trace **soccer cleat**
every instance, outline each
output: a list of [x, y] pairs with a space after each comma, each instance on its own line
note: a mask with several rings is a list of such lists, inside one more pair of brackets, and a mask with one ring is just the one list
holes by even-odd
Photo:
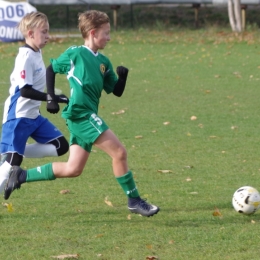
[[4, 199], [7, 200], [10, 196], [12, 192], [16, 189], [20, 189], [21, 185], [19, 182], [19, 177], [22, 171], [22, 169], [18, 166], [13, 166], [11, 169], [9, 176], [9, 178], [6, 184], [4, 191]]
[[149, 217], [155, 215], [153, 214], [157, 214], [159, 212], [160, 208], [154, 205], [147, 203], [146, 200], [142, 199], [139, 199], [136, 204], [129, 206], [128, 207], [128, 208], [132, 213], [139, 214], [143, 216]]

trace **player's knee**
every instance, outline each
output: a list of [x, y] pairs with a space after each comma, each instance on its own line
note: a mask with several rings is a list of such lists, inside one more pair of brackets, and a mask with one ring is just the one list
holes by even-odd
[[75, 165], [74, 166], [68, 167], [67, 168], [67, 175], [70, 177], [77, 177], [81, 175], [84, 169], [84, 167], [82, 170], [82, 168]]
[[69, 144], [65, 137], [63, 136], [60, 137], [48, 143], [55, 145], [54, 146], [56, 147], [57, 155], [60, 156], [61, 156], [67, 153], [69, 149]]
[[117, 150], [116, 154], [117, 160], [123, 161], [127, 160], [127, 152], [125, 148], [126, 147], [120, 146]]
[[61, 148], [57, 149], [58, 156], [59, 156], [63, 155], [67, 153], [69, 149], [69, 144], [65, 137], [63, 136], [59, 138], [60, 143], [60, 147]]
[[84, 165], [82, 163], [82, 165], [78, 163], [77, 164], [74, 160], [73, 162], [69, 161], [66, 163], [66, 167], [64, 167], [64, 175], [66, 175], [68, 177], [77, 177], [81, 175], [84, 169]]
[[82, 171], [75, 171], [71, 173], [71, 176], [74, 177], [79, 177], [82, 173]]

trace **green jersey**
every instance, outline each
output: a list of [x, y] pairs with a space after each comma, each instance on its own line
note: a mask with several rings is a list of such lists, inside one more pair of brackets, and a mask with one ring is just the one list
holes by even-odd
[[108, 58], [99, 52], [95, 53], [85, 46], [73, 46], [69, 48], [56, 59], [51, 59], [52, 66], [55, 73], [63, 74], [67, 74], [67, 78], [69, 81], [71, 91], [71, 95], [69, 103], [64, 109], [62, 113], [63, 118], [72, 120], [84, 117], [91, 113], [98, 113], [99, 100], [103, 89], [108, 94], [113, 92], [115, 84], [119, 80], [113, 69], [112, 64]]

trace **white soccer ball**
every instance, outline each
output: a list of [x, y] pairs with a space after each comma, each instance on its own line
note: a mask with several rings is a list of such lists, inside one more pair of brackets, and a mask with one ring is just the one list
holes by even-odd
[[250, 186], [243, 186], [236, 190], [233, 196], [232, 203], [235, 210], [239, 213], [240, 213], [248, 215], [253, 214], [257, 211], [260, 206], [260, 195], [258, 191], [254, 188]]

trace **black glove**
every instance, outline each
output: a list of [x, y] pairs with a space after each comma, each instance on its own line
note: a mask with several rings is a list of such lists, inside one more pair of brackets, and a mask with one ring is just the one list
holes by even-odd
[[68, 97], [63, 94], [59, 95], [54, 95], [47, 94], [47, 111], [54, 114], [58, 113], [60, 109], [58, 103], [64, 103], [68, 104], [69, 100]]
[[69, 101], [68, 97], [63, 94], [59, 95], [55, 95], [55, 101], [59, 103], [64, 103], [68, 104], [69, 102]]
[[119, 78], [125, 81], [126, 81], [128, 73], [128, 69], [122, 66], [118, 66], [116, 70], [117, 73]]
[[54, 114], [58, 113], [60, 109], [59, 106], [58, 102], [55, 99], [55, 95], [53, 99], [51, 96], [52, 95], [47, 94], [47, 111], [50, 113]]

